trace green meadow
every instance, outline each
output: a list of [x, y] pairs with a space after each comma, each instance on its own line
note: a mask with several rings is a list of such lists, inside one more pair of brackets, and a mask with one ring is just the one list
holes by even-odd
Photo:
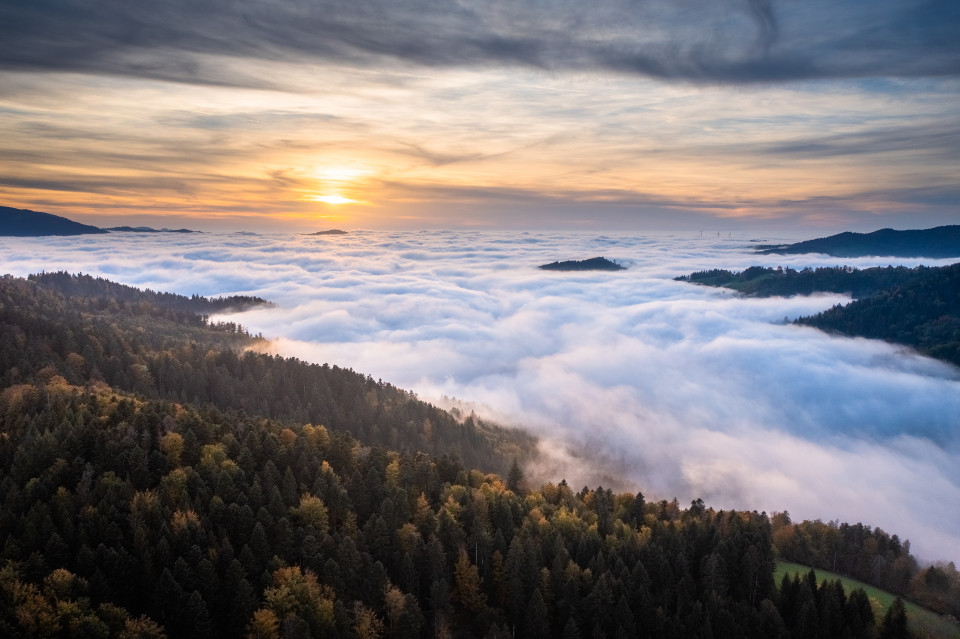
[[[904, 603], [908, 618], [908, 629], [918, 637], [936, 639], [960, 639], [960, 627], [953, 621], [904, 599]], [[896, 598], [896, 595], [865, 583], [842, 575], [822, 570], [815, 570], [818, 584], [828, 581], [841, 580], [846, 594], [857, 588], [862, 588], [870, 599], [877, 622], [881, 622], [886, 611]], [[799, 574], [801, 578], [809, 572], [810, 567], [799, 564], [777, 560], [775, 572], [775, 583], [779, 586], [784, 576], [788, 574], [792, 580], [794, 574]]]

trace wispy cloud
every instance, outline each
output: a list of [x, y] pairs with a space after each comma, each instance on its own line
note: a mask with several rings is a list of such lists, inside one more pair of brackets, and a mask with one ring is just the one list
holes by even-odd
[[[297, 228], [331, 219], [350, 227], [455, 226], [681, 228], [818, 222], [839, 228], [941, 224], [956, 212], [957, 134], [955, 62], [957, 45], [944, 35], [958, 19], [945, 3], [797, 3], [755, 0], [652, 2], [441, 4], [436, 2], [308, 3], [245, 0], [228, 6], [167, 0], [151, 3], [48, 1], [0, 4], [0, 199], [4, 204], [51, 211], [94, 224], [139, 223], [128, 216], [163, 213], [194, 216], [205, 229], [242, 222], [260, 229]], [[330, 194], [317, 169], [363, 164], [365, 173]]]
[[762, 82], [782, 80], [892, 76], [906, 77], [956, 75], [960, 66], [960, 47], [955, 36], [960, 20], [956, 8], [948, 1], [813, 2], [799, 3], [771, 0], [687, 0], [683, 2], [610, 0], [585, 4], [573, 1], [500, 3], [491, 1], [454, 4], [432, 0], [399, 3], [381, 0], [357, 4], [341, 0], [308, 3], [250, 0], [225, 4], [208, 0], [171, 0], [146, 4], [115, 1], [89, 3], [72, 0], [55, 0], [39, 3], [6, 3], [0, 10], [0, 34], [5, 42], [0, 61], [7, 69], [45, 69], [104, 73], [213, 84], [271, 86], [275, 80], [217, 67], [216, 56], [280, 60], [323, 60], [364, 66], [391, 60], [431, 67], [522, 65], [540, 69], [602, 70], [697, 82]]

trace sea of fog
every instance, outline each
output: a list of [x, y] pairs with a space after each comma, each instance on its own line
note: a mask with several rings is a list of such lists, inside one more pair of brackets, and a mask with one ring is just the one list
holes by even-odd
[[[753, 255], [751, 240], [779, 241], [802, 238], [668, 234], [508, 233], [460, 231], [356, 232], [341, 236], [225, 234], [116, 234], [67, 238], [0, 238], [0, 272], [23, 275], [44, 270], [84, 272], [140, 287], [199, 295], [255, 294], [275, 302], [277, 306], [227, 317], [272, 340], [271, 347], [281, 354], [348, 367], [411, 390], [424, 399], [525, 428], [541, 437], [541, 461], [526, 471], [530, 477], [642, 491], [650, 499], [677, 497], [684, 504], [699, 496], [715, 507], [791, 512], [792, 517], [863, 522], [910, 539], [914, 553], [928, 559], [960, 560], [960, 370], [886, 343], [833, 336], [784, 322], [849, 300], [841, 295], [749, 300], [727, 291], [672, 281], [675, 276], [710, 268], [742, 269], [752, 265], [805, 267], [823, 265], [946, 264], [950, 261]], [[602, 255], [629, 266], [621, 272], [545, 272], [535, 267], [546, 262]]]

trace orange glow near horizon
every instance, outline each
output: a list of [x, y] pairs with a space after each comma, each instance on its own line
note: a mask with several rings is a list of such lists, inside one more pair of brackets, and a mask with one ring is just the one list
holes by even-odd
[[[843, 145], [869, 137], [878, 106], [875, 96], [852, 85], [837, 86], [830, 95], [795, 85], [751, 89], [683, 86], [610, 76], [578, 77], [572, 93], [572, 81], [531, 72], [451, 70], [380, 83], [380, 76], [327, 67], [322, 90], [268, 92], [239, 88], [179, 85], [146, 79], [89, 78], [80, 74], [40, 75], [0, 73], [15, 88], [0, 96], [0, 137], [9, 161], [0, 161], [0, 205], [44, 211], [103, 226], [129, 224], [190, 226], [195, 219], [207, 227], [301, 227], [314, 223], [325, 209], [362, 226], [562, 225], [568, 220], [628, 220], [701, 224], [705, 218], [747, 224], [790, 218], [819, 221], [834, 214], [884, 224], [880, 217], [909, 214], [928, 205], [887, 199], [887, 193], [954, 184], [957, 167], [936, 148], [892, 153], [885, 146]], [[269, 76], [290, 80], [316, 77], [315, 71], [277, 64]], [[913, 103], [898, 106], [906, 114]]]
[[354, 195], [359, 192], [365, 192], [368, 187], [363, 181], [374, 173], [368, 167], [356, 163], [352, 164], [333, 164], [315, 168], [305, 180], [306, 184], [304, 199], [336, 206], [343, 205], [364, 204], [365, 202]]
[[356, 204], [360, 201], [337, 195], [322, 195], [320, 196], [315, 196], [310, 199], [332, 205], [351, 204]]

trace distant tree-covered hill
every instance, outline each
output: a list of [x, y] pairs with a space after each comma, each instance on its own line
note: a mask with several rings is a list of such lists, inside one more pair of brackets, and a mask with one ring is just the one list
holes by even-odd
[[531, 454], [532, 438], [468, 418], [463, 424], [404, 391], [348, 370], [243, 351], [258, 342], [234, 324], [211, 324], [201, 315], [160, 304], [164, 300], [111, 295], [111, 283], [74, 278], [93, 293], [65, 296], [42, 281], [0, 277], [0, 637], [333, 637], [747, 637], [891, 637], [904, 618], [878, 619], [862, 590], [844, 591], [837, 581], [819, 585], [815, 576], [776, 588], [772, 574], [776, 556], [846, 569], [952, 615], [960, 613], [960, 577], [952, 564], [920, 569], [909, 553], [909, 543], [871, 527], [789, 521], [789, 515], [712, 509], [698, 499], [684, 509], [679, 503], [596, 487], [576, 490], [564, 481], [531, 487], [517, 461]]
[[809, 294], [820, 292], [848, 293], [857, 300], [845, 305], [840, 305], [811, 317], [797, 318], [796, 323], [853, 336], [881, 339], [910, 346], [929, 356], [960, 365], [960, 263], [943, 267], [885, 267], [860, 270], [842, 267], [797, 270], [752, 267], [738, 273], [718, 269], [698, 272], [675, 279], [704, 285], [731, 288], [749, 295], [762, 296]]
[[95, 234], [102, 234], [108, 232], [97, 227], [79, 223], [57, 215], [29, 210], [0, 206], [0, 236], [45, 236]]
[[845, 267], [825, 267], [801, 270], [753, 266], [740, 272], [718, 269], [702, 271], [675, 278], [676, 280], [717, 287], [731, 288], [747, 295], [764, 297], [773, 296], [809, 295], [818, 292], [827, 292], [848, 294], [855, 298], [860, 298], [913, 281], [926, 267], [915, 269], [903, 267], [882, 267], [863, 269], [856, 269]]
[[960, 264], [939, 268], [918, 268], [910, 281], [845, 305], [838, 305], [815, 316], [797, 319], [797, 323], [846, 334], [884, 340], [909, 345], [923, 353], [960, 366]]
[[596, 257], [584, 260], [557, 261], [547, 264], [542, 265], [538, 268], [545, 270], [562, 271], [577, 271], [600, 270], [610, 271], [623, 270], [626, 268], [604, 257]]
[[823, 238], [819, 238], [786, 245], [763, 245], [756, 247], [759, 254], [788, 254], [821, 253], [837, 257], [883, 256], [941, 258], [960, 257], [960, 225], [950, 225], [922, 230], [906, 230], [900, 231], [887, 228], [870, 233], [846, 232]]
[[236, 296], [209, 298], [195, 294], [190, 297], [164, 292], [155, 292], [149, 289], [143, 290], [83, 274], [71, 274], [63, 271], [29, 275], [28, 279], [48, 289], [54, 290], [66, 297], [79, 297], [98, 300], [111, 299], [119, 302], [136, 303], [144, 302], [167, 309], [199, 314], [208, 314], [229, 311], [243, 311], [258, 306], [270, 305], [268, 301], [256, 296]]

